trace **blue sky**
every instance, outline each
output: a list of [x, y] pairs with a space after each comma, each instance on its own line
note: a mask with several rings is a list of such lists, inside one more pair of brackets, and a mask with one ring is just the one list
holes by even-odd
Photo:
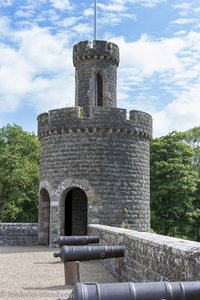
[[[154, 121], [154, 136], [160, 136], [174, 130], [183, 131], [200, 125], [200, 0], [183, 1], [179, 0], [98, 0], [98, 39], [107, 40], [117, 43], [120, 48], [121, 61], [118, 70], [118, 106], [127, 110], [138, 109], [152, 114]], [[74, 105], [74, 68], [72, 62], [72, 48], [74, 44], [82, 40], [93, 40], [93, 0], [0, 0], [0, 127], [9, 123], [15, 123], [22, 126], [24, 130], [37, 132], [37, 115], [51, 109]]]

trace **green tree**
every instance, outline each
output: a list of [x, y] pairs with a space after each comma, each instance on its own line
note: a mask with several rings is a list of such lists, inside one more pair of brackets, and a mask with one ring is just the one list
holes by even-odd
[[193, 212], [194, 208], [195, 195], [197, 188], [198, 177], [193, 164], [194, 151], [189, 145], [184, 142], [187, 134], [178, 132], [173, 132], [165, 136], [152, 140], [151, 145], [151, 215], [152, 229], [159, 233], [166, 235], [193, 238], [191, 235], [191, 219], [190, 214]]
[[194, 210], [190, 213], [188, 214], [190, 218], [191, 223], [193, 224], [192, 229], [194, 233], [195, 235], [196, 233], [196, 240], [200, 242], [200, 127], [194, 127], [186, 132], [186, 142], [193, 148], [194, 152], [193, 163], [198, 174], [198, 187], [196, 193], [196, 199], [194, 202]]
[[187, 143], [193, 148], [194, 152], [193, 162], [197, 171], [200, 177], [200, 127], [195, 127], [187, 131], [186, 132], [186, 136], [185, 138]]
[[39, 142], [35, 135], [23, 131], [22, 128], [16, 125], [8, 125], [0, 129], [0, 222], [37, 222], [38, 196], [39, 174]]

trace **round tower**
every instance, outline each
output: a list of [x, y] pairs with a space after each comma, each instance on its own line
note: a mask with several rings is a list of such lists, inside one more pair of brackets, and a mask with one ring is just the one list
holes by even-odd
[[93, 46], [88, 41], [75, 44], [73, 51], [73, 60], [75, 68], [76, 86], [75, 107], [58, 109], [39, 115], [38, 120], [38, 135], [41, 142], [41, 171], [39, 217], [39, 244], [52, 244], [53, 239], [58, 235], [82, 235], [87, 234], [87, 225], [93, 223], [129, 228], [141, 231], [148, 231], [150, 227], [150, 198], [149, 143], [152, 133], [152, 117], [146, 113], [135, 110], [131, 111], [128, 120], [126, 110], [116, 108], [117, 67], [119, 63], [119, 50], [117, 45], [103, 41], [94, 41]]
[[117, 107], [117, 97], [116, 93], [117, 81], [117, 68], [119, 64], [119, 50], [118, 46], [113, 43], [105, 41], [94, 41], [93, 46], [91, 42], [86, 41], [76, 44], [73, 48], [73, 63], [75, 67], [75, 79], [76, 83], [75, 85], [76, 89], [75, 94], [75, 105], [83, 108], [86, 114], [90, 113], [89, 112], [89, 108], [93, 106], [112, 107]]

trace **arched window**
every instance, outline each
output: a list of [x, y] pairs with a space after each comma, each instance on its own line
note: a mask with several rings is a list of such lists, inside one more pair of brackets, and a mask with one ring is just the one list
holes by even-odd
[[96, 94], [97, 102], [97, 106], [103, 106], [103, 81], [102, 76], [98, 73], [97, 72], [96, 81]]

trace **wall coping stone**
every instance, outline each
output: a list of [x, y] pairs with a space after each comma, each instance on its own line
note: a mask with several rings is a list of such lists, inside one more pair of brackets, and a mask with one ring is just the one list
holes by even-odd
[[157, 245], [158, 244], [169, 248], [173, 248], [184, 252], [195, 252], [200, 253], [200, 243], [194, 241], [186, 240], [179, 238], [171, 237], [148, 232], [141, 232], [129, 229], [118, 228], [114, 227], [101, 225], [97, 224], [90, 224], [89, 227], [93, 228], [97, 228], [104, 231], [105, 230], [114, 234], [126, 235], [131, 239], [135, 239], [139, 240], [146, 241], [146, 243], [153, 245]]
[[135, 282], [154, 281], [183, 281], [200, 280], [200, 243], [198, 242], [180, 239], [148, 232], [141, 232], [133, 230], [93, 224], [88, 227], [90, 235], [100, 235], [100, 244], [104, 245], [108, 244], [112, 246], [117, 245], [125, 245], [125, 257], [122, 259], [108, 259], [102, 262], [105, 267], [120, 281], [131, 281]]

